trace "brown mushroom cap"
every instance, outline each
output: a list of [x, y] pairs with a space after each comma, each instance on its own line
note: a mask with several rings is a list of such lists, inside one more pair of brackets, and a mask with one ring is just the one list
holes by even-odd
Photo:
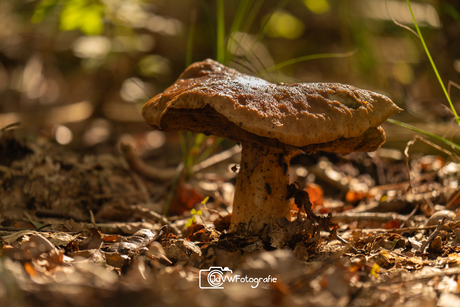
[[224, 137], [241, 143], [242, 149], [240, 168], [235, 187], [235, 193], [230, 230], [259, 231], [280, 217], [290, 218], [290, 205], [286, 198], [288, 194], [290, 150], [297, 147], [307, 151], [325, 150], [341, 153], [376, 150], [385, 140], [384, 131], [379, 125], [392, 115], [400, 110], [390, 99], [382, 95], [347, 85], [329, 83], [285, 84], [273, 84], [261, 79], [243, 74], [209, 59], [193, 64], [187, 68], [173, 85], [144, 105], [143, 116], [150, 126], [165, 131], [186, 131], [197, 132]]
[[190, 131], [221, 136], [236, 141], [253, 141], [286, 149], [295, 147], [310, 151], [322, 150], [346, 153], [357, 151], [371, 151], [377, 149], [385, 140], [384, 132], [380, 125], [390, 116], [401, 110], [386, 96], [351, 86], [335, 83], [274, 84], [262, 79], [240, 73], [208, 58], [207, 60], [193, 64], [184, 71], [176, 82], [162, 93], [150, 100], [143, 108], [143, 116], [150, 126], [166, 131]]

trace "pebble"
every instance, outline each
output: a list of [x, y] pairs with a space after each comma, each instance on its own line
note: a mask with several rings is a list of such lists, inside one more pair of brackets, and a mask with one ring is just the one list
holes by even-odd
[[445, 215], [446, 217], [446, 221], [448, 221], [456, 219], [456, 215], [453, 211], [447, 210], [441, 210], [436, 212], [428, 219], [427, 223], [426, 221], [426, 226], [433, 226], [437, 225], [439, 220], [441, 220]]

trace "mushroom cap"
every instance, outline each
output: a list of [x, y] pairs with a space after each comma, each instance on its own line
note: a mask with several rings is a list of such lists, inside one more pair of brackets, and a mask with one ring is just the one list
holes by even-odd
[[385, 140], [384, 132], [380, 125], [390, 116], [402, 110], [386, 96], [340, 83], [316, 83], [274, 84], [259, 78], [243, 74], [212, 60], [208, 59], [193, 64], [184, 71], [176, 82], [162, 93], [157, 95], [144, 105], [142, 113], [144, 118], [149, 125], [160, 130], [169, 131], [190, 131], [221, 136], [237, 141], [255, 141], [283, 148], [300, 148], [313, 151], [321, 150], [345, 153], [356, 151], [371, 151], [377, 149]]

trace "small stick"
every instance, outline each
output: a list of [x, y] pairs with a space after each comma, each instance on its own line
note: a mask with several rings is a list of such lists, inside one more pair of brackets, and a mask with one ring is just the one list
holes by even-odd
[[358, 250], [353, 246], [348, 241], [337, 234], [336, 231], [332, 231], [334, 232], [330, 232], [332, 236], [342, 243], [343, 244], [350, 248], [354, 253], [358, 253]]
[[205, 160], [193, 166], [192, 170], [194, 173], [202, 170], [216, 164], [226, 160], [241, 152], [241, 146], [237, 145], [235, 145], [235, 146], [229, 149], [218, 154], [216, 154]]
[[335, 222], [346, 222], [364, 220], [368, 220], [380, 222], [386, 222], [397, 219], [403, 221], [407, 220], [407, 216], [394, 213], [367, 212], [363, 212], [361, 213], [335, 213], [331, 219]]
[[445, 207], [447, 208], [445, 209], [449, 209], [451, 210], [456, 208], [456, 207], [454, 208], [453, 204], [458, 198], [459, 196], [460, 198], [460, 188], [450, 199], [447, 203]]
[[142, 207], [138, 205], [131, 205], [130, 208], [134, 211], [139, 213], [143, 215], [147, 215], [148, 218], [150, 218], [163, 225], [169, 225], [172, 233], [176, 235], [180, 234], [180, 230], [174, 225], [164, 216], [154, 211]]
[[149, 179], [158, 180], [168, 180], [173, 179], [175, 175], [179, 170], [170, 168], [166, 169], [162, 169], [156, 168], [146, 163], [142, 160], [135, 154], [131, 145], [127, 144], [121, 144], [120, 149], [124, 157], [132, 169], [137, 173]]
[[445, 222], [446, 218], [446, 216], [445, 216], [442, 218], [443, 219], [438, 221], [438, 224], [434, 232], [430, 235], [428, 239], [422, 243], [419, 252], [423, 254], [426, 248], [431, 242], [437, 236]]
[[364, 229], [356, 229], [344, 231], [347, 232], [357, 232], [370, 233], [368, 232], [377, 233], [394, 233], [411, 232], [423, 230], [429, 230], [434, 229], [438, 226], [424, 226], [420, 227], [410, 227], [395, 229], [397, 228], [389, 229], [376, 228]]
[[416, 204], [415, 208], [413, 210], [406, 218], [403, 222], [400, 227], [403, 228], [408, 221], [413, 217], [419, 208], [421, 206], [418, 204]]
[[4, 132], [10, 129], [17, 128], [21, 126], [21, 122], [15, 122], [10, 124], [9, 124], [1, 128], [0, 131], [1, 132], [0, 135], [1, 136], [4, 134], [6, 133]]
[[131, 191], [133, 192], [120, 193], [116, 193], [96, 194], [91, 196], [94, 200], [103, 199], [108, 198], [106, 199], [115, 198], [126, 198], [136, 196], [145, 196], [143, 191]]

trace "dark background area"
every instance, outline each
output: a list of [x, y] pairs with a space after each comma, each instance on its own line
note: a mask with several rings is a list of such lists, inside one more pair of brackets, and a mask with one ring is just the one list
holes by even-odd
[[[419, 39], [411, 32], [397, 25], [393, 20], [413, 28], [413, 22], [405, 0], [351, 1], [317, 0], [265, 1], [176, 1], [68, 0], [6, 1], [0, 2], [0, 128], [21, 121], [20, 131], [41, 135], [76, 150], [86, 152], [115, 152], [120, 141], [134, 143], [139, 153], [159, 147], [166, 140], [177, 144], [177, 136], [150, 132], [139, 113], [142, 105], [172, 83], [189, 63], [211, 57], [244, 72], [260, 76], [274, 82], [340, 82], [386, 94], [406, 111], [395, 118], [450, 138], [455, 137], [457, 129], [447, 102]], [[413, 11], [445, 85], [450, 80], [459, 84], [460, 60], [460, 4], [456, 1], [411, 1]], [[412, 136], [411, 131], [387, 123], [388, 146], [402, 148]], [[218, 41], [217, 33], [224, 15], [224, 41]], [[451, 97], [455, 106], [459, 103], [458, 89], [453, 88]], [[276, 69], [276, 65], [289, 60], [297, 63]], [[219, 55], [218, 46], [225, 46], [225, 51]], [[219, 13], [219, 2], [224, 6]]]

